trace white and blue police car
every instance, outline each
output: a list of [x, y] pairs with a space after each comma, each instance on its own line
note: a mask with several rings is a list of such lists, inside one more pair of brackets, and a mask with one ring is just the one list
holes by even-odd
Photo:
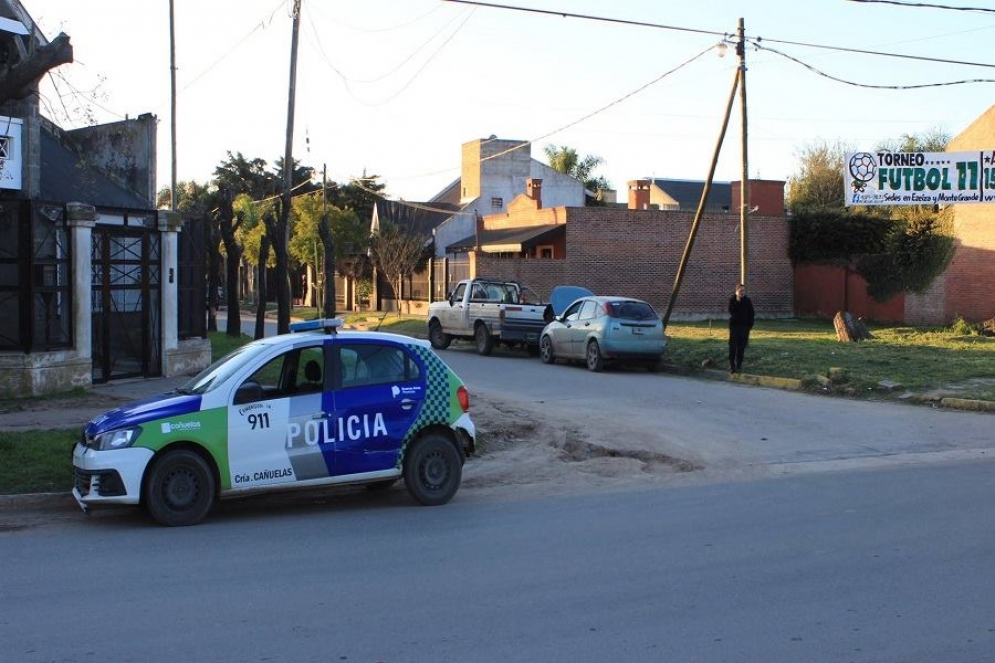
[[74, 496], [84, 510], [97, 505], [144, 505], [155, 521], [168, 526], [192, 525], [205, 517], [218, 499], [291, 488], [352, 484], [386, 487], [403, 478], [410, 495], [422, 505], [440, 505], [451, 501], [461, 483], [463, 462], [474, 450], [476, 431], [469, 414], [469, 394], [459, 377], [436, 355], [427, 341], [394, 334], [341, 330], [341, 319], [294, 323], [293, 333], [252, 341], [217, 361], [176, 391], [120, 407], [91, 419], [73, 450]]

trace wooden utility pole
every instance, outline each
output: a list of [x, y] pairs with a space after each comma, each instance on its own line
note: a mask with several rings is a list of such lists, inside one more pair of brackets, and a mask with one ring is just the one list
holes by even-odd
[[293, 141], [297, 58], [300, 20], [302, 0], [294, 0], [292, 14], [293, 19], [287, 119], [286, 142], [284, 160], [284, 186], [279, 221], [277, 225], [277, 237], [274, 237], [274, 246], [276, 250], [278, 307], [278, 333], [289, 333], [291, 294], [289, 275], [289, 217], [292, 203]]
[[748, 270], [748, 224], [750, 212], [750, 204], [748, 170], [748, 138], [746, 77], [745, 44], [745, 28], [744, 19], [740, 17], [738, 25], [738, 34], [737, 53], [739, 57], [739, 84], [741, 108], [741, 144], [742, 156], [740, 218], [740, 282], [746, 285]]
[[715, 172], [736, 96], [736, 92], [740, 82], [741, 71], [737, 70], [729, 96], [721, 130], [715, 148], [710, 168], [694, 218], [686, 245], [680, 261], [666, 311], [662, 319], [664, 330], [667, 326], [680, 290], [684, 274], [713, 182]]

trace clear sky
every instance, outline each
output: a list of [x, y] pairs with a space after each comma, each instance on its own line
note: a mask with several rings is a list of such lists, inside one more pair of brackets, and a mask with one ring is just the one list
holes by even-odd
[[[461, 143], [490, 136], [534, 141], [532, 157], [545, 162], [544, 145], [566, 145], [606, 160], [598, 174], [608, 177], [624, 201], [627, 181], [643, 177], [706, 178], [737, 63], [733, 48], [721, 59], [714, 49], [668, 75], [722, 39], [718, 36], [464, 5], [438, 0], [303, 0], [296, 93], [294, 157], [339, 183], [364, 173], [380, 175], [389, 197], [426, 201], [459, 175]], [[826, 73], [861, 85], [918, 85], [970, 79], [995, 79], [995, 67], [941, 64], [832, 51], [777, 42], [791, 41], [995, 64], [995, 3], [981, 0], [951, 0], [940, 3], [993, 10], [966, 12], [847, 0], [613, 0], [503, 0], [498, 3], [732, 34], [743, 17], [749, 39], [761, 38], [762, 49], [747, 49], [750, 176], [785, 180], [797, 171], [800, 150], [819, 141], [840, 141], [856, 149], [872, 149], [881, 141], [938, 128], [955, 136], [995, 102], [995, 82], [901, 90], [872, 89], [829, 80], [771, 50], [776, 49]], [[206, 182], [229, 150], [273, 162], [284, 154], [291, 40], [290, 0], [174, 0], [177, 72], [178, 178]], [[67, 129], [151, 112], [159, 118], [158, 188], [170, 182], [169, 0], [21, 0], [50, 40], [64, 30], [74, 44], [75, 62], [58, 68], [42, 85], [42, 113]], [[716, 178], [740, 179], [740, 113], [737, 101]]]

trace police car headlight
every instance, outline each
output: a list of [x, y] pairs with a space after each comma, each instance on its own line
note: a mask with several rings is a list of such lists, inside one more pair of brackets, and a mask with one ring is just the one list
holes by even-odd
[[91, 447], [96, 450], [112, 450], [124, 448], [131, 446], [139, 436], [141, 429], [137, 427], [132, 427], [106, 432], [94, 437]]

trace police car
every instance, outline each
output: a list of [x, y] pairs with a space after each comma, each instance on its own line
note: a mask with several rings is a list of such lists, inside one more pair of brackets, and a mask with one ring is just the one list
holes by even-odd
[[104, 504], [143, 505], [157, 522], [171, 526], [193, 525], [206, 516], [217, 499], [283, 489], [360, 483], [386, 488], [402, 477], [411, 496], [423, 505], [441, 505], [450, 501], [460, 486], [463, 462], [474, 450], [476, 431], [469, 414], [469, 395], [461, 380], [433, 351], [428, 342], [395, 334], [338, 330], [341, 319], [295, 323], [293, 333], [252, 341], [219, 360], [174, 392], [119, 407], [89, 421], [73, 451], [75, 481], [73, 495], [83, 509]]

